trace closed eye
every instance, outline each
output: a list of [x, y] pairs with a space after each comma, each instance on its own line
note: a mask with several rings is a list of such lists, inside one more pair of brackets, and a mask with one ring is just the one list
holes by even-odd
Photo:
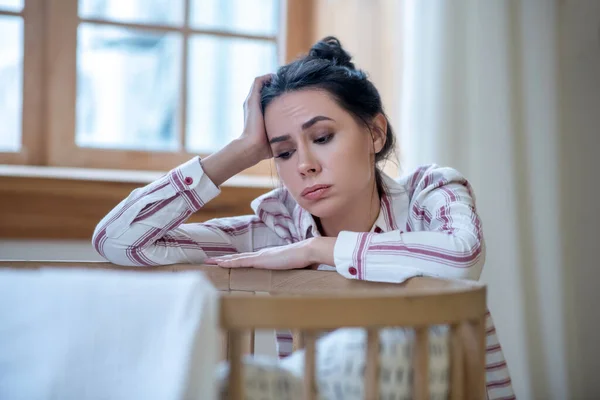
[[[335, 134], [331, 133], [320, 137], [312, 141], [315, 143], [321, 145], [325, 144], [331, 141], [334, 135]], [[275, 158], [286, 160], [290, 158], [294, 154], [296, 150], [294, 149], [292, 150], [291, 150], [279, 153]]]
[[296, 150], [292, 150], [284, 152], [278, 154], [276, 157], [277, 158], [279, 158], [285, 160], [289, 159], [295, 151]]
[[330, 142], [334, 135], [332, 132], [331, 134], [325, 135], [314, 140], [314, 143], [320, 144], [324, 144]]

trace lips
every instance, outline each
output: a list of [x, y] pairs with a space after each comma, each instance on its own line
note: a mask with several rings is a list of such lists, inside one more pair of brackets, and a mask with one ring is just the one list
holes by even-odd
[[315, 185], [310, 187], [306, 188], [302, 191], [301, 196], [306, 197], [311, 197], [311, 193], [313, 195], [317, 192], [321, 192], [330, 187], [332, 185]]

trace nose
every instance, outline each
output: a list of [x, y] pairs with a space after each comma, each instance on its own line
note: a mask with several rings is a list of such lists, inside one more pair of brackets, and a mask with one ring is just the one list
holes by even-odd
[[304, 177], [313, 176], [321, 172], [321, 166], [314, 154], [308, 150], [304, 149], [297, 149], [298, 155], [298, 171], [300, 175]]

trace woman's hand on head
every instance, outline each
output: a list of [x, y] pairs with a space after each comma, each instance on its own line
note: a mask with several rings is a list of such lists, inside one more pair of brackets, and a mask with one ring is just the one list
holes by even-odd
[[201, 160], [204, 171], [214, 184], [218, 186], [233, 176], [265, 159], [272, 158], [272, 153], [268, 141], [260, 102], [261, 91], [265, 83], [269, 81], [273, 75], [269, 74], [256, 78], [244, 103], [244, 129], [240, 137], [232, 141], [219, 151]]
[[244, 110], [244, 129], [240, 139], [244, 144], [247, 156], [255, 163], [273, 157], [266, 133], [264, 119], [261, 107], [261, 91], [264, 85], [272, 79], [272, 73], [255, 78], [243, 106]]

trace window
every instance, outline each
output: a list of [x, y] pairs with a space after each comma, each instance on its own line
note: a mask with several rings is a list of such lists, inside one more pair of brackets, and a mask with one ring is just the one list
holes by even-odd
[[[17, 151], [20, 149], [21, 135], [21, 114], [22, 94], [23, 50], [23, 18], [19, 15], [15, 16], [9, 15], [2, 15], [0, 18], [0, 37], [9, 38], [0, 49], [0, 120], [4, 121], [4, 127], [5, 133], [0, 138], [0, 148], [4, 151]], [[15, 7], [18, 13], [20, 8]]]
[[[0, 34], [3, 39], [0, 50], [0, 163], [119, 169], [167, 170], [197, 154], [204, 155], [214, 152], [241, 133], [243, 126], [242, 105], [254, 77], [275, 70], [277, 66], [310, 46], [308, 1], [297, 0], [0, 0]], [[270, 173], [270, 166], [266, 162], [246, 172], [258, 174]]]
[[25, 7], [24, 0], [0, 0], [0, 77], [0, 162], [16, 164], [28, 164], [39, 163], [42, 149], [39, 134], [40, 122], [39, 117], [41, 112], [40, 95], [37, 90], [43, 85], [40, 74], [42, 58], [41, 44], [39, 40], [34, 40], [41, 38], [42, 17], [41, 10], [42, 0], [28, 0], [28, 7]]

